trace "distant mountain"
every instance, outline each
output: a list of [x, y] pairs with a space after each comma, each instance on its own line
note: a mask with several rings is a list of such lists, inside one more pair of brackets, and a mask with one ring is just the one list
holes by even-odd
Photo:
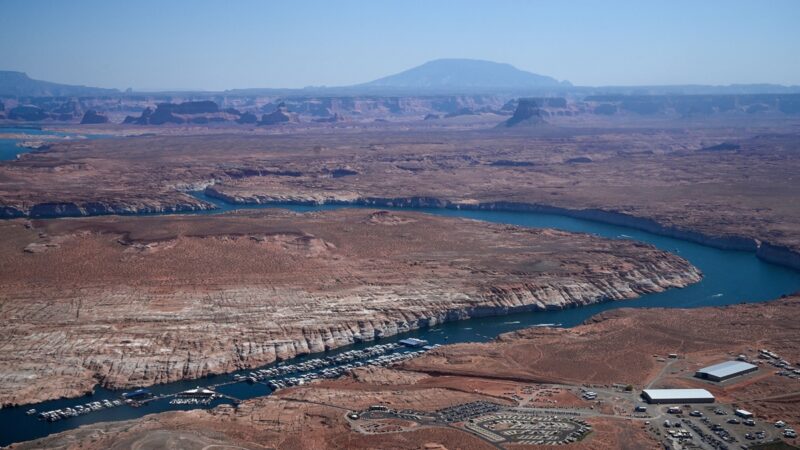
[[551, 77], [520, 70], [511, 65], [488, 61], [467, 59], [438, 59], [405, 71], [356, 86], [371, 88], [438, 90], [465, 90], [463, 91], [506, 89], [520, 90], [572, 86], [568, 81], [561, 82]]
[[15, 96], [45, 97], [54, 96], [90, 96], [113, 95], [120, 94], [120, 91], [113, 89], [107, 89], [83, 86], [67, 85], [44, 81], [36, 80], [29, 78], [26, 73], [14, 71], [0, 71], [0, 95]]

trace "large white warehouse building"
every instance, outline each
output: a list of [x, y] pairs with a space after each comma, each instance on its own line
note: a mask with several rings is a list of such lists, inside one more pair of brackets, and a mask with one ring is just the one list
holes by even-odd
[[699, 370], [695, 373], [696, 377], [713, 381], [721, 382], [731, 378], [743, 375], [758, 370], [758, 367], [752, 364], [742, 361], [727, 361], [706, 367]]
[[710, 392], [704, 389], [644, 389], [641, 396], [649, 403], [653, 404], [664, 403], [686, 404], [699, 403], [713, 403], [716, 399]]

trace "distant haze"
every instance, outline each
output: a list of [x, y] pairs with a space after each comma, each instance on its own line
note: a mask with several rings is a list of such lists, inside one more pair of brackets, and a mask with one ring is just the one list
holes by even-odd
[[[510, 65], [487, 61], [467, 59], [438, 59], [405, 71], [369, 82], [364, 86], [375, 87], [439, 89], [454, 88], [479, 88], [483, 87], [502, 88], [550, 87], [562, 85], [559, 81], [547, 76], [522, 71]], [[570, 85], [566, 81], [562, 84]]]
[[295, 1], [289, 2], [185, 0], [164, 1], [83, 0], [79, 2], [48, 0], [7, 0], [0, 3], [0, 70], [21, 70], [33, 78], [61, 83], [138, 90], [189, 89], [219, 90], [260, 87], [344, 86], [369, 82], [441, 58], [478, 59], [508, 63], [521, 70], [584, 86], [773, 83], [800, 86], [800, 0], [773, 0], [766, 2], [729, 0], [644, 2], [640, 1], [423, 1]]

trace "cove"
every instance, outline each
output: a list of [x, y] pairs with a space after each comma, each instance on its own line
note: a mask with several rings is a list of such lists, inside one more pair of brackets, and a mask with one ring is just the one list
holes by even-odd
[[[90, 134], [82, 135], [75, 134], [30, 127], [0, 127], [0, 134], [11, 134], [30, 135], [33, 140], [40, 140], [44, 141], [51, 140], [61, 140], [65, 138], [75, 138], [98, 139], [112, 137], [107, 135]], [[30, 148], [17, 146], [23, 139], [10, 139], [0, 138], [0, 161], [9, 161], [17, 159], [18, 155], [35, 151]]]
[[[794, 270], [763, 261], [752, 252], [719, 249], [683, 240], [658, 235], [626, 227], [563, 216], [539, 213], [421, 208], [414, 208], [418, 212], [530, 227], [554, 228], [574, 232], [589, 233], [612, 239], [633, 239], [649, 243], [663, 250], [678, 254], [699, 268], [704, 274], [703, 281], [687, 287], [643, 296], [635, 300], [602, 303], [572, 309], [522, 313], [504, 316], [484, 317], [441, 324], [434, 327], [415, 330], [371, 342], [355, 344], [320, 354], [305, 355], [292, 359], [292, 363], [314, 358], [334, 355], [353, 349], [362, 349], [376, 344], [394, 342], [407, 337], [416, 337], [437, 344], [487, 341], [502, 333], [541, 324], [554, 323], [571, 328], [593, 315], [613, 308], [636, 307], [690, 308], [765, 301], [800, 290], [800, 274]], [[166, 400], [155, 401], [139, 408], [123, 406], [49, 423], [24, 414], [30, 407], [42, 412], [105, 399], [117, 399], [122, 392], [97, 387], [93, 395], [79, 398], [56, 400], [0, 410], [0, 445], [29, 440], [96, 422], [127, 420], [158, 412], [199, 408], [198, 406], [172, 405]], [[285, 208], [298, 212], [320, 211], [354, 206], [338, 205], [232, 205], [196, 192], [197, 197], [215, 204], [219, 209], [191, 214], [216, 214], [242, 209]], [[171, 394], [192, 388], [230, 381], [233, 373], [154, 386], [149, 389], [156, 394]], [[271, 389], [262, 384], [235, 383], [221, 388], [220, 392], [243, 400], [268, 395]], [[228, 401], [220, 398], [204, 408], [213, 407]], [[378, 208], [388, 210], [403, 208]], [[354, 207], [370, 209], [375, 207]]]

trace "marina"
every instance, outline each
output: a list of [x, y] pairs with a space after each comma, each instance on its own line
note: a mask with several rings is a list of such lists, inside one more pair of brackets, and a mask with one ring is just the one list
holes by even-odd
[[59, 409], [50, 411], [45, 411], [38, 414], [39, 419], [51, 422], [87, 414], [109, 408], [119, 407], [123, 405], [122, 401], [118, 400], [111, 400], [105, 399], [101, 401], [89, 402], [82, 405], [78, 404], [73, 407], [67, 407], [63, 409]]
[[[332, 379], [337, 378], [358, 367], [379, 366], [387, 366], [408, 360], [440, 345], [427, 346], [423, 349], [410, 349], [408, 345], [398, 343], [376, 344], [362, 350], [347, 350], [337, 355], [310, 359], [296, 364], [280, 364], [273, 367], [258, 369], [249, 372], [233, 374], [230, 379], [217, 383], [173, 393], [154, 394], [150, 389], [140, 389], [122, 393], [119, 399], [105, 399], [41, 412], [36, 416], [40, 421], [55, 422], [118, 407], [140, 408], [153, 402], [166, 402], [171, 406], [203, 407], [211, 405], [215, 400], [236, 405], [242, 399], [216, 391], [220, 388], [229, 387], [236, 384], [250, 385], [257, 384], [268, 386], [271, 392], [293, 386], [299, 386], [318, 379]], [[26, 412], [28, 416], [36, 414], [35, 408]], [[427, 343], [427, 341], [415, 339], [421, 343]]]

